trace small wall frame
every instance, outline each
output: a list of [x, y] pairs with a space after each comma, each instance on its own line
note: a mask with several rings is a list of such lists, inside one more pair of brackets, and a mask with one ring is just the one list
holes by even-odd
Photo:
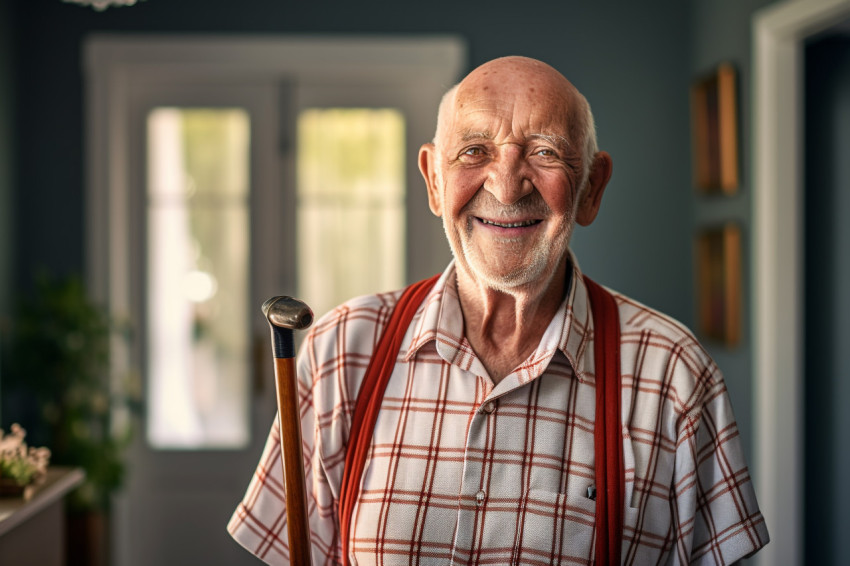
[[698, 232], [695, 242], [698, 331], [704, 337], [731, 347], [737, 345], [741, 338], [742, 279], [741, 262], [741, 231], [739, 226], [733, 223], [728, 223], [721, 226], [705, 228]]
[[739, 187], [738, 120], [736, 72], [731, 64], [725, 63], [718, 66], [714, 71], [695, 80], [692, 84], [690, 92], [694, 173], [694, 184], [701, 192], [709, 194], [734, 194]]

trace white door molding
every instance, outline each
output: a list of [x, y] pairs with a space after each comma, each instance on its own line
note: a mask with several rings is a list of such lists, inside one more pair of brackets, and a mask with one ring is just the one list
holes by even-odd
[[754, 137], [752, 306], [755, 389], [755, 450], [754, 469], [761, 508], [768, 524], [772, 542], [756, 556], [761, 565], [794, 565], [803, 563], [803, 460], [804, 456], [803, 373], [803, 340], [804, 322], [803, 299], [804, 238], [803, 223], [803, 83], [804, 75], [803, 44], [805, 39], [834, 25], [850, 15], [850, 0], [792, 0], [772, 5], [756, 13], [753, 19], [753, 105]]

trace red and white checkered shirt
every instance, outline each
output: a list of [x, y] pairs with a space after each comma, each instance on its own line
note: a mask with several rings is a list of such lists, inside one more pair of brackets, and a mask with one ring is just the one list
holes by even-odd
[[[586, 289], [577, 265], [573, 260], [572, 284], [561, 309], [550, 323], [535, 353], [495, 387], [465, 337], [453, 266], [449, 267], [424, 301], [408, 329], [380, 411], [363, 477], [361, 495], [352, 517], [351, 562], [358, 565], [592, 564], [595, 506], [587, 491], [594, 483], [594, 336]], [[757, 504], [725, 385], [715, 364], [687, 330], [674, 321], [615, 292], [621, 324], [622, 428], [626, 476], [622, 564], [727, 564], [753, 552], [769, 542], [766, 526]], [[338, 499], [355, 398], [377, 340], [400, 293], [354, 298], [317, 322], [306, 338], [298, 362], [305, 469], [312, 492], [308, 496], [314, 565], [341, 563], [338, 529]], [[288, 564], [288, 549], [277, 422], [273, 425], [257, 471], [227, 528], [235, 540], [269, 564]]]

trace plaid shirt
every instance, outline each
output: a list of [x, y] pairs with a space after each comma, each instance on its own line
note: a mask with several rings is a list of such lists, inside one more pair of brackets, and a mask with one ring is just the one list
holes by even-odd
[[[588, 489], [594, 484], [593, 430], [595, 406], [593, 328], [585, 285], [574, 260], [571, 286], [561, 309], [550, 323], [535, 353], [495, 387], [466, 339], [451, 264], [423, 303], [408, 329], [379, 414], [352, 521], [351, 562], [358, 565], [539, 564], [592, 564], [595, 506]], [[768, 532], [756, 501], [726, 389], [717, 367], [688, 331], [674, 321], [615, 292], [621, 323], [622, 410], [625, 482], [622, 564], [725, 564], [752, 553], [768, 542]], [[399, 292], [353, 299], [317, 322], [307, 337], [298, 360], [305, 469], [313, 492], [308, 496], [314, 565], [339, 564], [338, 497], [355, 398], [374, 347]], [[269, 564], [289, 563], [278, 434], [276, 421], [255, 474], [227, 529], [238, 542]]]

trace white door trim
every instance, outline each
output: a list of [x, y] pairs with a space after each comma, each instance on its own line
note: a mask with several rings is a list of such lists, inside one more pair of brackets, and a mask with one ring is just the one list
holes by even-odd
[[803, 267], [803, 132], [803, 43], [805, 39], [832, 26], [850, 15], [850, 0], [791, 0], [772, 5], [755, 13], [753, 20], [753, 103], [754, 135], [752, 307], [755, 387], [755, 450], [754, 469], [760, 504], [771, 534], [771, 543], [757, 555], [760, 565], [803, 564], [803, 460], [804, 456], [803, 373]]

